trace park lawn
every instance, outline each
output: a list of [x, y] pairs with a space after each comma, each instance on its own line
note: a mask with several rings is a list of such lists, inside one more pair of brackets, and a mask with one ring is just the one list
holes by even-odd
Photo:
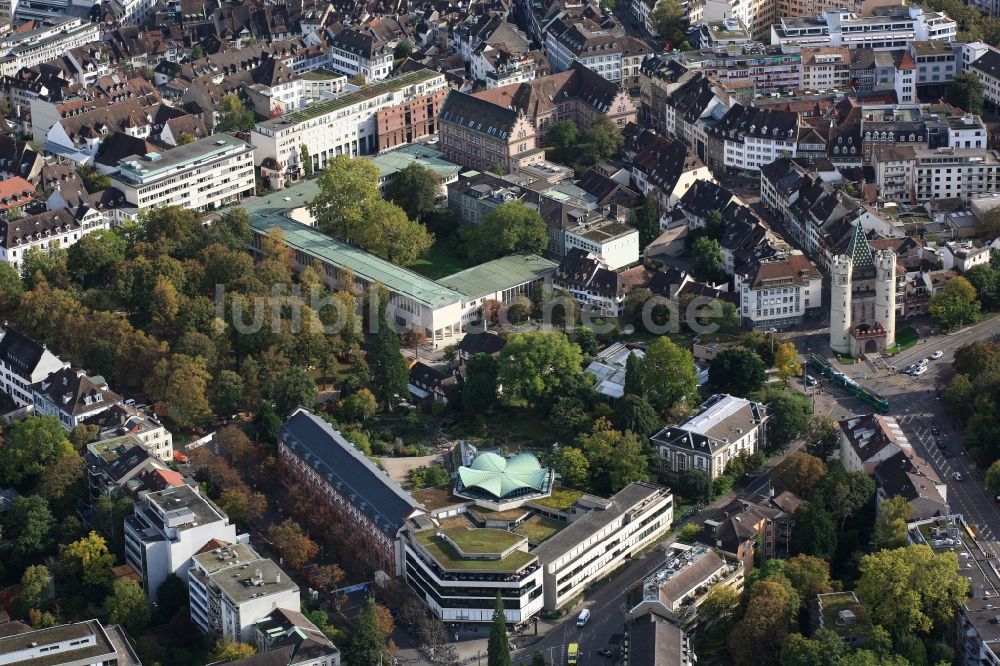
[[887, 350], [888, 355], [896, 354], [913, 346], [917, 343], [919, 337], [917, 331], [911, 327], [906, 327], [897, 332], [896, 337], [896, 344]]
[[463, 254], [458, 254], [445, 247], [439, 242], [435, 242], [426, 256], [418, 260], [409, 266], [410, 269], [430, 279], [439, 279], [453, 274], [474, 266], [476, 262], [470, 260]]

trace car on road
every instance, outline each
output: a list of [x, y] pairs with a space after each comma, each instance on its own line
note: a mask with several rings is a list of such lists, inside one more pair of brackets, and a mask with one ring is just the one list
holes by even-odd
[[930, 355], [930, 359], [935, 360], [939, 359], [943, 356], [943, 352], [941, 350], [937, 350]]
[[963, 481], [963, 477], [961, 473], [956, 471], [957, 472], [953, 472], [952, 477], [954, 481], [959, 482]]
[[913, 370], [910, 374], [915, 377], [918, 377], [927, 372], [927, 366], [920, 366]]
[[813, 387], [818, 386], [818, 381], [813, 377], [807, 374], [804, 379], [804, 384], [808, 387]]
[[924, 358], [917, 362], [917, 365], [921, 367], [925, 367], [929, 364], [930, 360], [929, 358]]
[[936, 426], [935, 426], [931, 428], [931, 433], [934, 435], [939, 435], [940, 433], [940, 428]]
[[771, 327], [764, 329], [763, 333], [768, 334], [777, 334], [778, 330], [774, 327]]
[[604, 649], [598, 650], [598, 654], [602, 656], [607, 657], [609, 658], [613, 656], [613, 652], [609, 649], [605, 648]]

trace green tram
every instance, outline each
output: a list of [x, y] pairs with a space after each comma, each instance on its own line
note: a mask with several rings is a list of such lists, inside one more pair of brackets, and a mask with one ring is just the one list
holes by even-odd
[[862, 386], [842, 373], [838, 372], [819, 356], [812, 354], [808, 360], [808, 365], [816, 372], [839, 386], [849, 393], [859, 398], [871, 406], [880, 413], [888, 413], [890, 406], [887, 398]]

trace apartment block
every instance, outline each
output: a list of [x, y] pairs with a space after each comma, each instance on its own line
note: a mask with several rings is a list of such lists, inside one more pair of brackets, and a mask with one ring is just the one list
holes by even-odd
[[[20, 270], [27, 252], [33, 248], [43, 249], [52, 248], [67, 248], [80, 240], [83, 236], [96, 231], [109, 228], [109, 221], [99, 210], [84, 205], [75, 210], [60, 208], [22, 217], [7, 221], [0, 229], [0, 261], [5, 261]], [[27, 197], [21, 197], [27, 202]]]
[[942, 40], [951, 43], [957, 34], [957, 23], [943, 13], [926, 11], [915, 5], [877, 7], [871, 15], [863, 16], [851, 11], [835, 8], [827, 8], [819, 15], [784, 16], [771, 27], [771, 44], [810, 47], [845, 46], [852, 48], [866, 47], [878, 50], [895, 49], [905, 49], [911, 41]]
[[881, 196], [888, 198], [896, 197], [914, 203], [923, 203], [937, 199], [956, 198], [968, 200], [975, 196], [996, 191], [1000, 180], [1000, 157], [997, 152], [978, 148], [953, 148], [891, 147], [881, 148], [874, 153], [873, 164]]
[[239, 642], [251, 642], [254, 637], [257, 623], [268, 616], [277, 608], [298, 613], [301, 609], [299, 586], [271, 559], [262, 557], [246, 544], [237, 543], [224, 545], [194, 555], [187, 573], [187, 580], [190, 596], [190, 612], [193, 623], [204, 633]]
[[765, 405], [725, 394], [716, 394], [700, 405], [698, 413], [680, 425], [666, 427], [651, 437], [652, 446], [659, 452], [661, 470], [668, 475], [678, 476], [689, 469], [703, 470], [714, 479], [724, 474], [727, 464], [742, 453], [752, 455], [766, 446], [768, 412]]
[[23, 68], [30, 68], [58, 57], [70, 50], [101, 39], [101, 30], [98, 24], [76, 18], [67, 19], [60, 15], [51, 26], [40, 27], [30, 31], [15, 33], [0, 41], [0, 75], [13, 76]]
[[807, 312], [816, 311], [822, 306], [822, 275], [811, 261], [803, 254], [795, 254], [760, 262], [751, 273], [736, 276], [736, 288], [740, 299], [739, 312], [744, 325], [753, 328], [771, 327], [780, 328], [801, 324]]
[[297, 177], [302, 173], [302, 148], [306, 147], [315, 171], [325, 168], [329, 161], [339, 155], [355, 156], [370, 154], [433, 133], [436, 128], [435, 119], [440, 111], [447, 88], [444, 75], [428, 69], [421, 69], [370, 85], [331, 100], [316, 102], [298, 111], [258, 123], [251, 134], [251, 142], [255, 148], [254, 163]]
[[254, 147], [228, 134], [220, 133], [163, 151], [127, 157], [118, 162], [118, 172], [111, 177], [113, 185], [124, 193], [126, 201], [140, 211], [163, 206], [175, 205], [198, 211], [210, 210], [240, 201], [245, 197], [253, 196], [255, 190]]
[[194, 487], [184, 485], [155, 492], [142, 493], [135, 505], [133, 514], [125, 519], [125, 540], [126, 562], [141, 574], [143, 587], [151, 601], [156, 601], [159, 588], [169, 573], [173, 573], [185, 578], [193, 557], [213, 540], [229, 543], [236, 543], [236, 529], [224, 513]]
[[770, 46], [756, 42], [677, 53], [672, 57], [688, 68], [701, 71], [728, 86], [751, 85], [755, 96], [797, 90], [803, 86], [803, 66], [804, 56], [797, 47]]
[[361, 75], [366, 82], [375, 82], [386, 78], [391, 72], [393, 60], [393, 49], [373, 36], [353, 29], [344, 29], [333, 37], [329, 42], [328, 65], [350, 77]]
[[634, 85], [642, 59], [652, 53], [652, 48], [636, 38], [619, 34], [615, 31], [604, 29], [588, 19], [571, 20], [566, 18], [558, 18], [550, 23], [546, 31], [546, 51], [553, 72], [565, 71], [574, 62], [579, 62], [610, 81], [619, 82], [625, 80], [626, 85]]
[[564, 246], [567, 253], [575, 248], [600, 258], [609, 270], [616, 271], [639, 261], [639, 231], [630, 225], [606, 217], [598, 212], [577, 217], [575, 225], [564, 230]]
[[717, 143], [722, 154], [722, 166], [738, 171], [759, 172], [762, 166], [768, 165], [780, 157], [795, 157], [798, 147], [799, 114], [795, 112], [746, 107], [737, 103], [732, 106], [721, 119], [708, 133], [711, 142]]
[[589, 586], [618, 567], [630, 557], [652, 543], [670, 528], [673, 518], [673, 496], [667, 488], [644, 482], [630, 484], [598, 506], [576, 519], [554, 536], [544, 542], [533, 551], [543, 570], [544, 606], [546, 610], [555, 611], [580, 594]]

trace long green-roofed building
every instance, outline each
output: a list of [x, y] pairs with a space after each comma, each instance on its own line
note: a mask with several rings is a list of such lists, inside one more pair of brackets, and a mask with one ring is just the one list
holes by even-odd
[[244, 206], [249, 215], [255, 253], [260, 251], [262, 237], [277, 227], [283, 233], [285, 242], [292, 251], [297, 271], [311, 265], [317, 269], [331, 288], [338, 287], [338, 279], [346, 268], [352, 272], [359, 287], [363, 289], [374, 283], [382, 284], [390, 293], [390, 308], [397, 325], [407, 329], [422, 328], [430, 341], [437, 345], [452, 344], [461, 333], [462, 294], [448, 287], [349, 244], [334, 239], [311, 226], [312, 219], [305, 207], [319, 192], [315, 181], [307, 181], [298, 185], [245, 201]]
[[253, 234], [253, 249], [259, 253], [262, 237], [275, 228], [280, 229], [288, 246], [293, 252], [296, 271], [311, 265], [317, 269], [331, 288], [338, 288], [338, 278], [345, 269], [350, 269], [362, 290], [374, 283], [382, 284], [391, 294], [390, 306], [396, 325], [404, 329], [422, 328], [429, 341], [438, 347], [455, 343], [472, 321], [478, 319], [484, 302], [492, 299], [506, 304], [519, 295], [528, 295], [535, 284], [549, 281], [556, 267], [555, 263], [535, 255], [516, 255], [500, 258], [435, 281], [351, 245], [332, 238], [312, 226], [313, 220], [306, 207], [318, 193], [316, 181], [310, 180], [263, 196], [245, 199], [241, 205], [248, 213]]

